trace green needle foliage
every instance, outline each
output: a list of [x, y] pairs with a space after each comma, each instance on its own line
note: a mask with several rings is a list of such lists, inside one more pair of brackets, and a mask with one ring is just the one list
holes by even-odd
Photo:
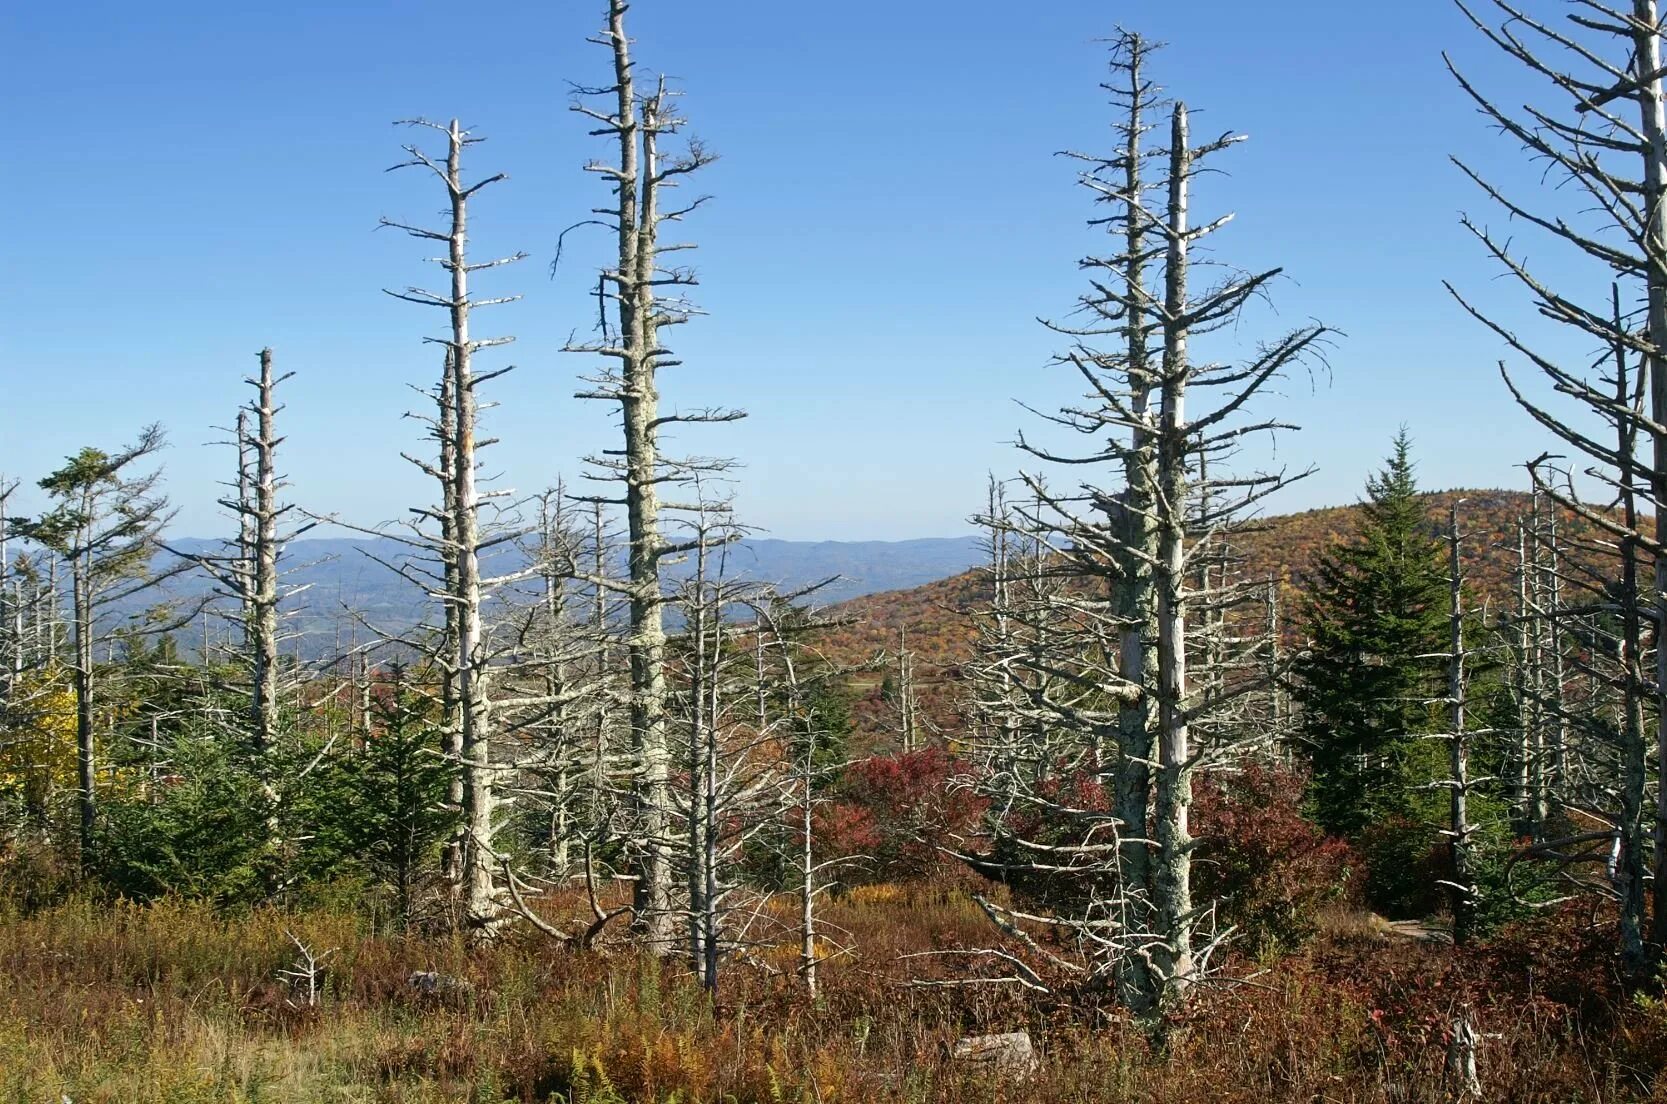
[[433, 871], [442, 841], [450, 835], [458, 813], [447, 805], [447, 788], [455, 767], [441, 755], [441, 734], [429, 702], [407, 684], [403, 666], [394, 663], [386, 680], [375, 685], [371, 703], [371, 727], [361, 749], [327, 758], [316, 785], [310, 788], [310, 820], [316, 827], [311, 846], [317, 859], [344, 872], [354, 866], [391, 891], [402, 924], [414, 915], [421, 889]]
[[1439, 654], [1446, 648], [1448, 584], [1444, 550], [1433, 530], [1414, 476], [1410, 439], [1403, 428], [1383, 471], [1368, 480], [1358, 533], [1320, 560], [1305, 611], [1310, 651], [1295, 669], [1299, 679], [1297, 695], [1306, 708], [1302, 732], [1312, 763], [1311, 800], [1315, 817], [1331, 833], [1356, 837], [1368, 826], [1417, 815], [1422, 785], [1435, 775], [1434, 749], [1418, 735], [1435, 730], [1439, 719], [1428, 702], [1441, 693]]

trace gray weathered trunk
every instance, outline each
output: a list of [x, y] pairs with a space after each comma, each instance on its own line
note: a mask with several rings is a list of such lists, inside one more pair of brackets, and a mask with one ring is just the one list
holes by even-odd
[[1189, 432], [1185, 407], [1188, 377], [1188, 194], [1191, 171], [1188, 118], [1185, 105], [1175, 104], [1172, 117], [1168, 209], [1168, 255], [1166, 264], [1165, 327], [1157, 451], [1157, 485], [1162, 507], [1157, 511], [1157, 712], [1158, 776], [1156, 781], [1154, 903], [1157, 924], [1154, 958], [1167, 996], [1180, 996], [1193, 981], [1193, 935], [1195, 923], [1191, 886], [1192, 839], [1189, 829], [1193, 766], [1187, 715], [1187, 653], [1186, 508], [1189, 498], [1188, 474]]
[[464, 777], [464, 819], [467, 835], [463, 858], [463, 890], [466, 921], [473, 933], [485, 933], [492, 928], [500, 912], [493, 878], [497, 859], [494, 842], [495, 770], [492, 760], [492, 724], [484, 634], [480, 561], [480, 496], [477, 484], [476, 427], [478, 412], [472, 365], [473, 346], [470, 331], [467, 189], [463, 186], [461, 163], [464, 135], [456, 119], [449, 124], [447, 174], [452, 216], [448, 245], [451, 280], [451, 384], [457, 416], [453, 432], [453, 535], [456, 552], [455, 593], [447, 597], [457, 608], [456, 662], [460, 743]]
[[1449, 510], [1449, 651], [1447, 659], [1447, 682], [1449, 778], [1446, 783], [1449, 791], [1449, 843], [1452, 860], [1452, 878], [1449, 886], [1455, 945], [1470, 941], [1476, 894], [1472, 845], [1473, 827], [1469, 821], [1469, 738], [1467, 734], [1463, 589], [1458, 508], [1456, 502]]
[[[1151, 767], [1154, 762], [1154, 701], [1146, 689], [1157, 685], [1157, 653], [1147, 645], [1156, 638], [1157, 604], [1152, 565], [1159, 555], [1158, 536], [1153, 523], [1156, 480], [1156, 436], [1150, 424], [1151, 358], [1147, 347], [1151, 313], [1145, 308], [1148, 226], [1140, 209], [1147, 187], [1143, 170], [1145, 40], [1132, 38], [1127, 72], [1129, 93], [1124, 155], [1124, 191], [1131, 208], [1124, 225], [1124, 261], [1127, 375], [1132, 426], [1129, 448], [1123, 465], [1126, 485], [1120, 512], [1123, 551], [1115, 610], [1120, 621], [1120, 675], [1139, 691], [1120, 702], [1117, 721], [1118, 756], [1113, 787], [1116, 814], [1123, 838], [1118, 855], [1125, 925], [1140, 933], [1151, 929], [1149, 813], [1151, 800]], [[1145, 955], [1130, 954], [1118, 964], [1124, 999], [1138, 1005], [1152, 989], [1151, 962]]]
[[448, 883], [460, 897], [464, 882], [464, 857], [468, 834], [467, 822], [463, 817], [465, 797], [463, 731], [457, 657], [461, 608], [451, 597], [459, 593], [456, 476], [457, 407], [452, 353], [448, 345], [437, 400], [438, 475], [441, 486], [440, 537], [439, 551], [444, 599], [442, 612], [443, 624], [439, 645], [440, 665], [441, 724], [445, 753], [457, 766], [448, 782], [447, 804], [459, 814], [458, 826], [444, 848], [443, 869]]
[[276, 452], [279, 441], [275, 425], [276, 405], [272, 350], [264, 349], [260, 352], [255, 415], [255, 434], [250, 442], [254, 456], [252, 539], [249, 550], [250, 594], [248, 605], [251, 684], [250, 720], [260, 784], [275, 801], [275, 770], [271, 764], [279, 733], [279, 521], [282, 508], [277, 500]]
[[[1667, 546], [1667, 456], [1667, 322], [1667, 109], [1662, 80], [1662, 33], [1656, 0], [1633, 0], [1634, 74], [1641, 78], [1637, 95], [1646, 150], [1643, 183], [1647, 307], [1646, 328], [1650, 350], [1645, 362], [1649, 385], [1652, 453], [1651, 497], [1656, 505], [1655, 536], [1658, 547]], [[1667, 786], [1658, 786], [1655, 813], [1654, 942], [1667, 945]], [[1655, 752], [1658, 774], [1667, 779], [1667, 646], [1655, 649]], [[1657, 625], [1667, 626], [1667, 552], [1654, 555], [1655, 616]]]

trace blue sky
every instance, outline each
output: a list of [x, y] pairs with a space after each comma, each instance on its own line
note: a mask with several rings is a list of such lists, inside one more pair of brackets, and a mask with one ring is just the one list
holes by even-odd
[[[896, 538], [964, 532], [987, 472], [1015, 469], [1014, 431], [1032, 422], [1013, 400], [1047, 406], [1077, 389], [1046, 361], [1057, 344], [1033, 319], [1064, 314], [1082, 286], [1073, 263], [1100, 243], [1084, 224], [1090, 206], [1057, 149], [1106, 147], [1103, 38], [1117, 23], [1169, 42], [1157, 75], [1198, 112], [1194, 128], [1250, 134], [1201, 191], [1201, 207], [1239, 213], [1217, 244], [1220, 258], [1250, 268], [1285, 266], [1274, 315], [1247, 321], [1247, 340], [1314, 318], [1340, 329], [1328, 379], [1288, 381], [1277, 413], [1306, 427], [1280, 445], [1282, 457], [1321, 468], [1275, 509], [1351, 500], [1401, 422], [1411, 425], [1428, 485], [1522, 485], [1520, 463], [1547, 443], [1512, 406], [1494, 371], [1499, 347], [1447, 299], [1443, 276], [1516, 314], [1525, 314], [1457, 224], [1458, 212], [1486, 207], [1446, 158], [1463, 151], [1511, 185], [1534, 187], [1536, 174], [1484, 127], [1441, 66], [1443, 48], [1507, 98], [1525, 85], [1441, 0], [1390, 5], [1062, 0], [1049, 6], [975, 0], [844, 0], [840, 4], [638, 0], [632, 12], [639, 62], [679, 78], [692, 129], [723, 157], [702, 182], [715, 200], [690, 223], [708, 316], [676, 336], [687, 363], [664, 382], [668, 403], [741, 405], [750, 419], [690, 436], [690, 449], [738, 456], [743, 516], [781, 538]], [[117, 444], [149, 420], [170, 427], [169, 480], [184, 532], [220, 531], [214, 500], [230, 456], [207, 446], [244, 396], [240, 381], [266, 343], [288, 371], [285, 465], [305, 506], [367, 523], [400, 516], [429, 489], [397, 456], [419, 445], [410, 388], [434, 378], [437, 313], [388, 299], [379, 289], [434, 281], [422, 243], [375, 228], [379, 216], [424, 220], [440, 199], [417, 174], [383, 174], [399, 157], [395, 118], [458, 116], [490, 140], [473, 151], [476, 171], [510, 173], [474, 209], [475, 254], [531, 253], [491, 286], [526, 298], [479, 320], [479, 329], [517, 335], [490, 419], [505, 484], [527, 492], [548, 484], [612, 437], [606, 409], [571, 398], [587, 360], [558, 351], [594, 310], [585, 294], [605, 239], [580, 230], [554, 279], [547, 272], [557, 234], [605, 196], [581, 164], [602, 152], [568, 108], [567, 81], [603, 81], [606, 55], [582, 41], [600, 21], [598, 0], [504, 3], [470, 9], [429, 1], [83, 3], [7, 5], [0, 98], [9, 107], [0, 192], [14, 217], [0, 251], [0, 471], [36, 478], [81, 444]]]

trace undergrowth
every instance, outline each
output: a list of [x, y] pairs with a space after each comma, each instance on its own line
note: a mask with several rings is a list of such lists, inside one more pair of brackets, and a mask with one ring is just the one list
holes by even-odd
[[[1454, 1098], [1445, 1078], [1446, 1030], [1468, 1008], [1484, 1036], [1479, 1062], [1488, 1100], [1557, 1102], [1667, 1099], [1667, 1009], [1661, 1001], [1624, 995], [1608, 972], [1607, 936], [1576, 908], [1518, 927], [1471, 951], [1399, 938], [1339, 904], [1298, 951], [1239, 961], [1154, 1033], [1111, 1010], [1064, 1009], [999, 987], [938, 989], [909, 983], [965, 973], [964, 956], [927, 954], [988, 943], [987, 922], [965, 891], [946, 884], [862, 886], [829, 903], [827, 923], [861, 953], [829, 958], [818, 998], [806, 998], [791, 973], [760, 964], [730, 968], [715, 1003], [677, 968], [618, 948], [571, 953], [530, 932], [472, 954], [446, 937], [380, 933], [354, 912], [253, 910], [233, 917], [180, 901], [109, 905], [81, 899], [0, 920], [0, 1093], [5, 1100], [95, 1102], [472, 1102], [790, 1102], [1223, 1101], [1442, 1101]], [[1029, 1030], [1040, 1051], [1040, 1068], [1024, 1081], [965, 1068], [950, 1055], [960, 1035]], [[296, 954], [291, 936], [317, 951], [332, 950], [318, 1007], [305, 1007], [279, 978]], [[408, 983], [413, 971], [438, 971], [453, 984], [427, 994]]]

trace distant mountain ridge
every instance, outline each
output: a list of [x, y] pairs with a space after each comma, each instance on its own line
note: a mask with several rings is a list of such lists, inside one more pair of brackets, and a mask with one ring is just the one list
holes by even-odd
[[[839, 577], [816, 595], [817, 605], [832, 606], [848, 623], [826, 635], [819, 646], [842, 662], [856, 662], [899, 646], [904, 631], [928, 692], [946, 675], [952, 680], [971, 654], [976, 622], [968, 614], [983, 602], [984, 583], [975, 570], [985, 559], [979, 535], [892, 541], [797, 541], [758, 537], [737, 542], [727, 553], [727, 572], [733, 577], [777, 583], [789, 591], [835, 576]], [[299, 636], [298, 651], [311, 658], [327, 655], [356, 636], [398, 634], [434, 614], [434, 601], [379, 560], [397, 562], [414, 551], [394, 538], [308, 538], [290, 543], [285, 553], [286, 585], [307, 587], [287, 604], [289, 629]], [[1262, 518], [1237, 537], [1245, 577], [1279, 580], [1287, 634], [1299, 633], [1303, 595], [1316, 559], [1330, 546], [1355, 531], [1359, 508], [1357, 503]], [[1495, 610], [1512, 601], [1517, 522], [1533, 510], [1532, 496], [1514, 491], [1471, 489], [1426, 493], [1429, 530], [1444, 531], [1448, 508], [1459, 502], [1466, 538], [1463, 555], [1468, 584], [1475, 600], [1487, 599]], [[206, 575], [194, 571], [171, 584], [169, 596], [189, 601], [211, 591]], [[1564, 535], [1576, 544], [1594, 537], [1590, 523], [1564, 515]], [[180, 539], [169, 543], [184, 553], [221, 548], [216, 540]], [[517, 552], [500, 553], [488, 572], [504, 573], [520, 566]], [[668, 567], [668, 578], [681, 578], [691, 569], [686, 562]], [[197, 644], [188, 632], [182, 643]]]
[[[306, 588], [285, 604], [288, 630], [298, 635], [300, 652], [311, 657], [329, 654], [339, 641], [371, 633], [392, 635], [413, 627], [434, 610], [433, 600], [387, 565], [410, 558], [415, 550], [394, 538], [307, 538], [291, 542], [284, 551], [285, 586]], [[817, 604], [841, 603], [879, 592], [913, 589], [964, 572], [982, 560], [978, 536], [966, 536], [886, 541], [799, 541], [749, 537], [727, 549], [727, 575], [753, 581], [774, 583], [790, 591], [837, 576], [816, 595]], [[171, 581], [166, 595], [180, 604], [195, 603], [214, 589], [206, 573], [194, 571]], [[202, 538], [171, 539], [168, 546], [187, 555], [222, 551], [222, 541]], [[525, 563], [518, 552], [505, 550], [487, 571], [507, 574]], [[667, 576], [677, 580], [692, 569], [686, 562], [668, 566]]]

